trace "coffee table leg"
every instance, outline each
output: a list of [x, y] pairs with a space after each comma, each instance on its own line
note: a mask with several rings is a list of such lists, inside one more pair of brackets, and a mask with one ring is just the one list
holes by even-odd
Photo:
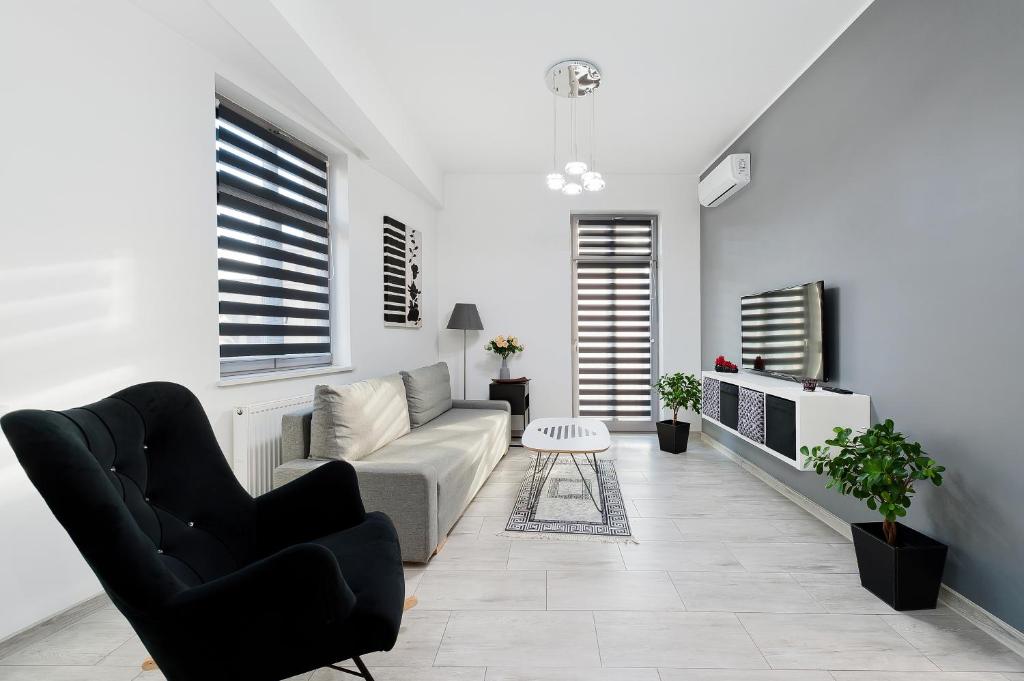
[[[538, 506], [541, 492], [546, 485], [555, 465], [557, 464], [558, 452], [553, 452], [548, 454], [548, 458], [545, 463], [546, 469], [542, 476], [542, 479], [536, 490], [536, 497], [535, 502]], [[532, 510], [536, 511], [536, 505]]]
[[535, 453], [535, 458], [531, 480], [531, 485], [528, 500], [528, 510], [532, 512], [535, 508], [537, 497], [537, 490], [536, 486], [538, 473], [543, 467], [541, 463], [544, 453], [539, 451]]
[[[599, 513], [603, 513], [603, 509], [594, 496], [593, 491], [582, 470], [576, 458], [575, 454], [572, 454], [571, 457], [573, 462], [576, 467], [581, 479], [583, 485], [591, 499], [596, 509]], [[589, 456], [587, 459], [587, 463], [589, 463]], [[594, 468], [596, 474], [596, 465]]]
[[536, 481], [537, 474], [541, 466], [540, 462], [541, 462], [543, 456], [543, 452], [535, 452], [535, 457], [531, 481], [531, 499], [532, 497], [532, 493], [533, 485]]
[[[557, 460], [557, 453], [541, 452], [537, 452], [531, 483], [530, 497], [528, 503], [528, 509], [531, 516], [535, 513], [539, 500], [541, 491], [546, 483]], [[538, 475], [541, 477], [538, 483]]]

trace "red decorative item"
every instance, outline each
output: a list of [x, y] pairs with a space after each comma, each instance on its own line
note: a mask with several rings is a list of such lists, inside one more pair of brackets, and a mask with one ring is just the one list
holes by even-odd
[[719, 355], [715, 361], [715, 370], [719, 372], [732, 373], [737, 373], [738, 369], [737, 365], [725, 359], [724, 355]]

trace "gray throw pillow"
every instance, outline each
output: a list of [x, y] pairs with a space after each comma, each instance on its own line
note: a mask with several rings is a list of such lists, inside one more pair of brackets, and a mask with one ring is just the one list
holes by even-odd
[[410, 426], [416, 428], [430, 421], [452, 408], [452, 401], [449, 369], [444, 361], [411, 371], [401, 371], [408, 403]]

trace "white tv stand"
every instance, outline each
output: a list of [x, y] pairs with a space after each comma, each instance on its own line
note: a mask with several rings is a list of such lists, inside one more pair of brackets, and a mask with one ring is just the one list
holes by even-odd
[[834, 435], [833, 429], [839, 425], [856, 431], [866, 429], [870, 424], [870, 397], [862, 394], [838, 394], [818, 389], [813, 392], [803, 391], [801, 383], [746, 372], [734, 373], [703, 371], [702, 417], [799, 470], [810, 470], [799, 453], [801, 446], [812, 447], [823, 443]]

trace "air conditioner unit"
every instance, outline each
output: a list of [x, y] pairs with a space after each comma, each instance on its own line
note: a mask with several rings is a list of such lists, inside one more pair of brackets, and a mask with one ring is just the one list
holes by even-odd
[[727, 157], [704, 178], [698, 185], [698, 195], [701, 206], [710, 207], [718, 206], [750, 182], [750, 154], [732, 154]]

